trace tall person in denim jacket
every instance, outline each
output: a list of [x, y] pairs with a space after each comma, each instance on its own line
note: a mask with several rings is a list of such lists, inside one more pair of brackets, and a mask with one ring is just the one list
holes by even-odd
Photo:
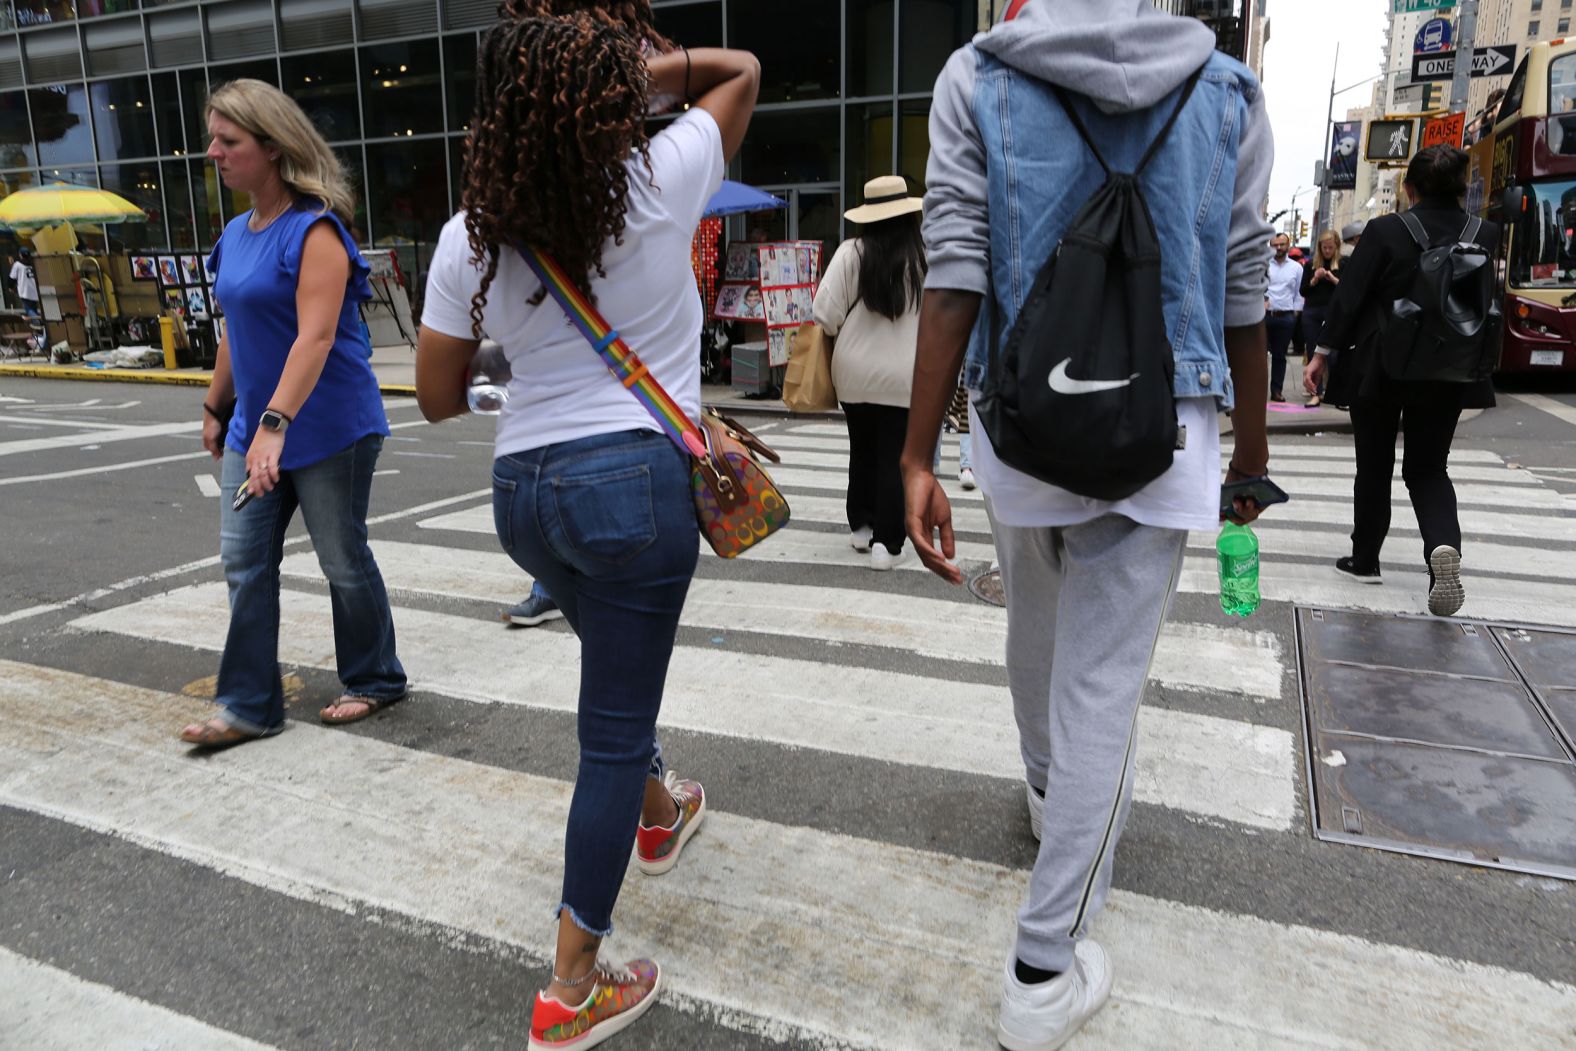
[[[320, 713], [325, 723], [356, 721], [405, 696], [407, 679], [396, 654], [394, 625], [384, 584], [366, 539], [372, 473], [388, 429], [358, 303], [370, 298], [369, 271], [347, 230], [354, 202], [336, 157], [297, 104], [271, 84], [242, 78], [217, 88], [206, 107], [211, 159], [228, 188], [250, 194], [254, 207], [228, 223], [208, 262], [228, 325], [204, 402], [203, 445], [223, 462], [220, 509], [221, 555], [229, 587], [231, 619], [215, 692], [223, 713], [182, 730], [181, 739], [205, 748], [228, 746], [281, 731], [286, 718], [278, 664], [279, 576], [284, 534], [299, 507], [330, 588], [337, 667], [345, 692]], [[255, 495], [240, 510], [233, 509], [232, 498], [243, 485]], [[222, 414], [233, 400], [234, 411], [225, 427]]]
[[[598, 957], [633, 849], [640, 871], [653, 877], [671, 871], [706, 810], [703, 786], [666, 770], [654, 733], [682, 607], [697, 563], [699, 539], [687, 461], [549, 296], [514, 246], [530, 244], [552, 256], [689, 416], [699, 415], [701, 305], [689, 261], [693, 233], [752, 115], [760, 71], [753, 55], [718, 49], [643, 54], [634, 37], [597, 16], [579, 14], [551, 19], [506, 19], [483, 37], [477, 76], [477, 108], [461, 211], [445, 225], [431, 265], [417, 356], [417, 397], [428, 420], [464, 413], [469, 365], [484, 331], [499, 341], [510, 364], [509, 397], [499, 418], [492, 475], [496, 529], [505, 552], [546, 587], [580, 640], [579, 763], [567, 824], [553, 976], [534, 1003], [529, 1048], [591, 1047], [631, 1023], [653, 1003], [662, 985], [661, 969], [648, 958], [613, 966]], [[653, 94], [695, 95], [694, 106], [648, 139], [645, 118]]]
[[[929, 262], [908, 436], [903, 457], [909, 535], [929, 569], [959, 583], [948, 501], [932, 472], [932, 450], [960, 368], [976, 397], [990, 362], [986, 308], [1000, 310], [1000, 332], [1009, 332], [1032, 284], [1076, 214], [1106, 178], [1049, 85], [1062, 86], [1114, 171], [1131, 172], [1173, 111], [1190, 76], [1199, 80], [1162, 148], [1140, 179], [1162, 251], [1162, 307], [1174, 354], [1176, 411], [1187, 438], [1168, 470], [1128, 499], [1111, 502], [1082, 497], [1019, 472], [1001, 461], [973, 410], [973, 468], [989, 507], [1008, 606], [1007, 666], [1024, 759], [1030, 830], [1043, 840], [1005, 967], [997, 1037], [1008, 1049], [1055, 1048], [1105, 1003], [1112, 985], [1112, 961], [1087, 934], [1110, 889], [1112, 857], [1129, 808], [1134, 775], [1137, 711], [1153, 653], [1178, 582], [1188, 530], [1217, 527], [1221, 478], [1217, 412], [1234, 408], [1234, 456], [1228, 479], [1267, 472], [1265, 303], [1269, 230], [1261, 212], [1273, 156], [1259, 83], [1243, 65], [1214, 51], [1214, 35], [1197, 20], [1159, 14], [1144, 0], [1013, 0], [1002, 23], [954, 54], [937, 82], [932, 112], [924, 232]], [[1239, 500], [1235, 517], [1251, 521], [1258, 508]]]

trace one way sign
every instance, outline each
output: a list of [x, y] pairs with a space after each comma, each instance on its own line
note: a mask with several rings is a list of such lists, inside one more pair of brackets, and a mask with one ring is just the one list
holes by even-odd
[[[1505, 45], [1474, 49], [1471, 72], [1472, 78], [1502, 76], [1511, 74], [1515, 61], [1516, 45]], [[1411, 78], [1414, 83], [1425, 81], [1450, 81], [1454, 74], [1456, 51], [1416, 55], [1413, 61]]]

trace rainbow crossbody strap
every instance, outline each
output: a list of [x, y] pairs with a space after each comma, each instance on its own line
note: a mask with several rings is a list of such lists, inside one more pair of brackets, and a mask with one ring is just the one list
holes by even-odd
[[599, 355], [617, 380], [637, 398], [681, 451], [702, 461], [709, 457], [707, 441], [696, 425], [658, 382], [647, 367], [629, 347], [553, 258], [535, 247], [515, 245], [517, 249], [544, 286]]

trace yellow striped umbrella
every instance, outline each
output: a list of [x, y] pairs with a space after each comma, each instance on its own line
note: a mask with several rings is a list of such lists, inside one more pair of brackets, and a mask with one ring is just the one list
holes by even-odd
[[109, 191], [59, 182], [46, 186], [33, 187], [12, 193], [0, 201], [0, 226], [25, 229], [54, 225], [62, 222], [83, 223], [114, 223], [146, 220], [145, 214], [132, 203]]

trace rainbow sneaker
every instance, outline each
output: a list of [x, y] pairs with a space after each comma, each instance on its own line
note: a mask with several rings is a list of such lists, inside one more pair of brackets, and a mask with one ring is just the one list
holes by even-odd
[[533, 1051], [574, 1048], [578, 1051], [595, 1046], [631, 1025], [655, 1002], [660, 986], [660, 967], [652, 960], [640, 959], [627, 962], [623, 968], [614, 968], [599, 960], [596, 967], [596, 984], [583, 1004], [573, 1007], [539, 992], [534, 1005], [529, 1047]]
[[699, 782], [680, 778], [671, 770], [664, 776], [664, 785], [672, 795], [678, 808], [679, 815], [674, 825], [667, 828], [638, 825], [636, 866], [646, 875], [660, 875], [673, 868], [685, 844], [699, 827], [705, 815], [705, 791]]

